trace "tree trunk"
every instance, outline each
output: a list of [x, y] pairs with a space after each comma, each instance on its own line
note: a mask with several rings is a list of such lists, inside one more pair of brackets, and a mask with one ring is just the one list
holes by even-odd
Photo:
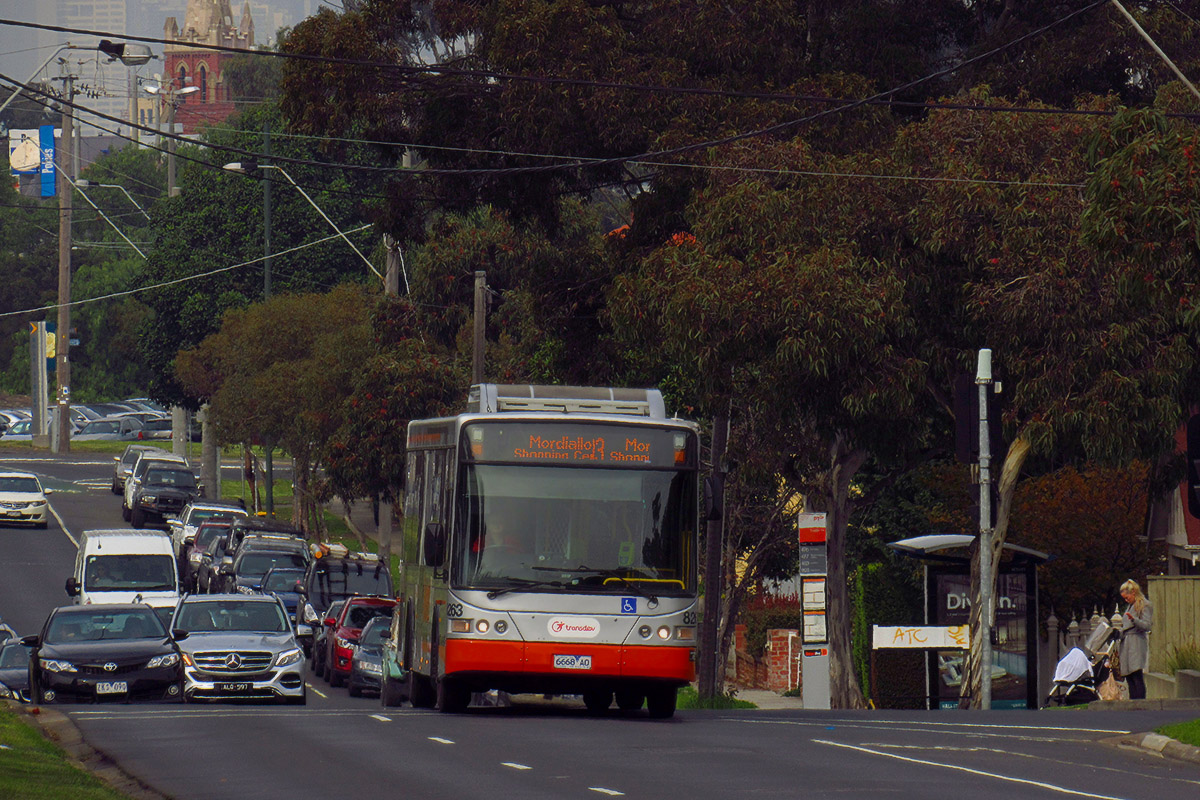
[[[964, 659], [964, 670], [961, 684], [959, 708], [981, 708], [981, 696], [984, 665], [980, 661], [983, 643], [981, 622], [983, 610], [980, 599], [982, 586], [980, 571], [979, 544], [977, 539], [971, 548], [970, 605], [968, 619], [970, 648]], [[1021, 470], [1030, 450], [1030, 443], [1022, 436], [1018, 436], [1010, 446], [1004, 460], [998, 486], [998, 503], [995, 528], [992, 537], [990, 574], [985, 578], [990, 581], [992, 599], [996, 603], [996, 589], [1001, 556], [1006, 539], [1015, 489]]]
[[827, 630], [830, 652], [830, 677], [831, 707], [835, 709], [862, 708], [866, 706], [854, 667], [851, 643], [851, 626], [846, 561], [846, 536], [849, 514], [849, 489], [854, 476], [866, 460], [867, 452], [852, 447], [845, 434], [840, 433], [836, 436], [831, 453], [831, 469], [828, 483], [827, 540]]

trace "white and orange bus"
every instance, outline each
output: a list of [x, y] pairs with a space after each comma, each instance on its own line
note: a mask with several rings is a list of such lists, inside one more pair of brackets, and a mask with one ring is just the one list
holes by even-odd
[[695, 676], [699, 448], [696, 424], [668, 417], [658, 390], [484, 384], [472, 388], [467, 414], [409, 423], [400, 598], [384, 660], [383, 705], [396, 705], [408, 696], [415, 706], [460, 712], [469, 704], [473, 691], [581, 695], [588, 709], [598, 714], [613, 704], [626, 711], [647, 707], [651, 717], [672, 717], [677, 690]]

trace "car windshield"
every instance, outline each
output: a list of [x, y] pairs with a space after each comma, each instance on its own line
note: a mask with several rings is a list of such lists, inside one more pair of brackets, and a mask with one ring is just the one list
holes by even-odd
[[170, 555], [122, 554], [123, 555], [88, 556], [85, 566], [85, 588], [89, 590], [116, 591], [171, 591], [176, 589], [174, 560]]
[[390, 575], [380, 562], [340, 561], [319, 564], [316, 568], [310, 594], [316, 608], [329, 607], [334, 600], [346, 598], [355, 595], [391, 595]]
[[3, 646], [0, 650], [0, 669], [15, 669], [28, 667], [29, 663], [29, 653], [31, 648], [26, 647], [18, 642], [14, 642]]
[[303, 579], [303, 570], [273, 570], [265, 579], [262, 588], [263, 592], [289, 592], [294, 591], [295, 583]]
[[40, 492], [40, 487], [37, 480], [31, 477], [0, 477], [0, 492], [31, 493], [36, 493]]
[[122, 464], [132, 466], [138, 459], [145, 450], [139, 449], [127, 451], [122, 458]]
[[52, 620], [45, 636], [45, 641], [50, 644], [61, 644], [77, 641], [162, 638], [166, 636], [166, 629], [156, 614], [148, 608], [119, 612], [108, 611], [102, 612], [58, 614]]
[[175, 619], [175, 627], [193, 633], [232, 631], [243, 632], [282, 633], [291, 629], [284, 614], [276, 602], [225, 601], [206, 601], [183, 603]]
[[389, 630], [389, 624], [382, 618], [379, 622], [370, 622], [364, 629], [360, 638], [360, 644], [365, 646], [380, 645], [387, 637]]
[[344, 626], [355, 628], [363, 628], [371, 620], [377, 617], [390, 617], [393, 611], [392, 606], [364, 605], [352, 605], [349, 609], [343, 622]]
[[205, 526], [200, 528], [196, 535], [194, 543], [194, 547], [198, 550], [205, 552], [212, 546], [213, 542], [227, 534], [228, 529], [220, 526]]
[[228, 519], [233, 517], [235, 513], [235, 509], [216, 509], [194, 508], [189, 512], [186, 522], [187, 525], [198, 526], [204, 522], [215, 519]]
[[271, 551], [259, 551], [243, 554], [235, 571], [240, 576], [263, 576], [269, 570], [276, 566], [295, 567], [303, 568], [305, 564], [305, 559], [303, 554], [295, 552]]
[[171, 486], [190, 489], [196, 487], [195, 477], [189, 470], [148, 469], [145, 479], [146, 485]]
[[169, 419], [151, 419], [146, 421], [144, 425], [145, 429], [151, 431], [167, 431], [172, 429], [172, 420], [168, 418]]

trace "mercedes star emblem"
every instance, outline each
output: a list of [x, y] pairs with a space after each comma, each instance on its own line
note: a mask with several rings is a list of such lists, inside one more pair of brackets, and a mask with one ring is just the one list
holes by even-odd
[[225, 659], [225, 666], [230, 669], [239, 669], [242, 665], [242, 657], [236, 653], [230, 653]]

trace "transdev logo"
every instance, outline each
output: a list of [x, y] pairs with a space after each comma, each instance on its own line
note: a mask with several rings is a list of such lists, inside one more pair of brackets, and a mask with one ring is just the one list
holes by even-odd
[[600, 631], [600, 625], [597, 619], [585, 617], [553, 617], [548, 622], [548, 633], [552, 636], [562, 638], [582, 638], [589, 639], [597, 637]]

